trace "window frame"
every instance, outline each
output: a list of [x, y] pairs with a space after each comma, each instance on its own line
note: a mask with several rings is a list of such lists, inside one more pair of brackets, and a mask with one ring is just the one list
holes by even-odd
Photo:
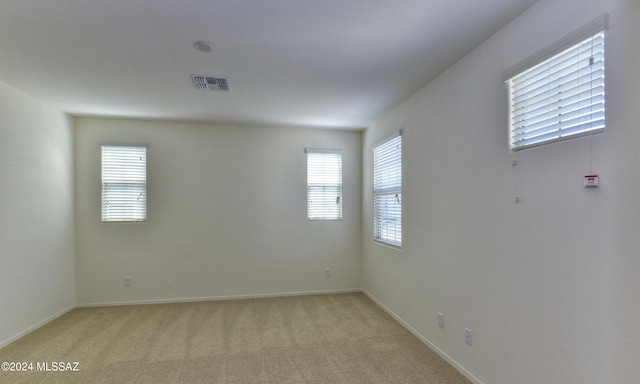
[[[343, 218], [343, 151], [340, 149], [331, 149], [305, 148], [307, 172], [307, 221], [341, 221]], [[339, 160], [338, 166], [334, 167], [329, 166], [329, 163], [335, 160]], [[337, 207], [334, 210], [330, 205], [335, 198]], [[322, 167], [319, 173], [313, 173], [317, 168], [315, 167]]]
[[[140, 144], [100, 144], [101, 158], [101, 222], [106, 223], [145, 223], [147, 219], [147, 184], [148, 146]], [[135, 157], [135, 152], [144, 154], [144, 158], [133, 162], [124, 155], [128, 151], [132, 152], [130, 156]], [[115, 200], [118, 208], [110, 208], [109, 202]], [[136, 202], [132, 204], [134, 192], [138, 194]], [[121, 151], [119, 159], [116, 153]], [[129, 165], [122, 164], [129, 160]], [[113, 190], [120, 189], [119, 193]], [[112, 158], [108, 157], [111, 152]]]
[[[509, 146], [512, 152], [603, 132], [606, 126], [605, 113], [604, 48], [605, 33], [609, 26], [609, 14], [604, 14], [516, 64], [502, 71], [502, 79], [509, 87]], [[516, 109], [514, 95], [517, 86], [514, 82], [534, 73], [550, 62], [554, 63], [568, 57], [582, 59], [572, 64], [570, 74], [577, 76], [575, 81], [580, 90], [567, 90], [567, 93], [574, 92], [577, 102], [569, 102], [570, 98], [562, 94], [567, 86], [562, 79], [563, 73], [558, 77], [542, 78], [549, 91], [549, 97], [540, 101], [547, 110], [543, 113], [545, 122], [536, 122], [542, 117], [532, 117], [520, 112], [520, 104]], [[594, 41], [597, 37], [602, 40], [602, 52], [597, 52], [601, 57], [594, 60]], [[587, 56], [574, 55], [574, 51], [584, 47], [587, 52]], [[528, 90], [519, 96], [526, 95], [532, 98]], [[535, 88], [542, 89], [537, 84]]]
[[[402, 129], [399, 132], [374, 144], [372, 151], [373, 158], [372, 162], [373, 174], [373, 232], [374, 241], [383, 244], [397, 248], [402, 248], [402, 186], [403, 182]], [[388, 207], [389, 203], [399, 205], [396, 207]], [[385, 224], [385, 216], [388, 217]]]

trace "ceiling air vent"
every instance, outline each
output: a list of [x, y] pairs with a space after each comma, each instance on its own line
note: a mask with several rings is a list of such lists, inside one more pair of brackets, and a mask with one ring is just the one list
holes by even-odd
[[196, 75], [191, 75], [194, 83], [197, 88], [202, 90], [217, 91], [230, 91], [228, 80], [224, 78], [211, 77]]

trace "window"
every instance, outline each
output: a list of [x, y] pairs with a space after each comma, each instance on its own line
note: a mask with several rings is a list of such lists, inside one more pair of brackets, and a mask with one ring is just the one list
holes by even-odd
[[306, 149], [307, 157], [307, 188], [308, 220], [342, 220], [342, 150]]
[[374, 210], [374, 240], [394, 246], [401, 247], [402, 237], [402, 136], [399, 135], [374, 147], [373, 152], [373, 160]]
[[122, 146], [112, 146], [105, 145], [101, 146], [102, 154], [102, 222], [146, 222], [146, 147]]
[[605, 84], [604, 33], [608, 23], [608, 15], [603, 15], [570, 35], [503, 72], [503, 79], [508, 83], [510, 92], [510, 115], [511, 119], [510, 144], [512, 150], [519, 150], [535, 146], [596, 133], [603, 132], [605, 127]]

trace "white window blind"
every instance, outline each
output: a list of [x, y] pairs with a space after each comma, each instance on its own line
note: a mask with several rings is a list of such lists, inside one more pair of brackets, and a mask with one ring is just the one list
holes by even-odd
[[307, 148], [307, 191], [308, 220], [342, 220], [342, 150], [336, 150], [313, 149]]
[[146, 221], [146, 147], [122, 146], [112, 146], [104, 145], [101, 147], [102, 153], [102, 221], [113, 222], [137, 222]]
[[605, 125], [605, 84], [604, 31], [607, 27], [608, 17], [604, 15], [589, 24], [539, 53], [503, 73], [503, 79], [509, 84], [511, 118], [510, 143], [512, 150], [519, 150], [535, 146], [604, 131]]
[[402, 245], [402, 136], [399, 135], [373, 148], [373, 160], [374, 208], [374, 240], [398, 247]]

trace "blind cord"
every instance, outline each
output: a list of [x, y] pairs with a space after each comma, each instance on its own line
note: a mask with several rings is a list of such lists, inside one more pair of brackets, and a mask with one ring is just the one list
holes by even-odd
[[514, 159], [512, 162], [512, 166], [516, 168], [516, 191], [514, 200], [516, 204], [520, 202], [521, 172], [519, 168], [518, 160], [519, 160], [518, 154], [516, 151], [514, 154]]
[[[590, 142], [590, 149], [589, 160], [590, 164], [589, 169], [590, 174], [594, 174], [593, 167], [593, 137], [594, 133], [592, 131], [589, 138]], [[589, 62], [589, 66], [593, 66], [595, 64], [594, 49], [594, 37], [591, 40], [591, 46]], [[590, 94], [591, 100], [593, 97], [593, 71], [594, 70], [590, 69], [590, 81], [591, 85], [590, 90]], [[590, 108], [590, 115], [593, 116], [593, 103], [591, 103]]]

